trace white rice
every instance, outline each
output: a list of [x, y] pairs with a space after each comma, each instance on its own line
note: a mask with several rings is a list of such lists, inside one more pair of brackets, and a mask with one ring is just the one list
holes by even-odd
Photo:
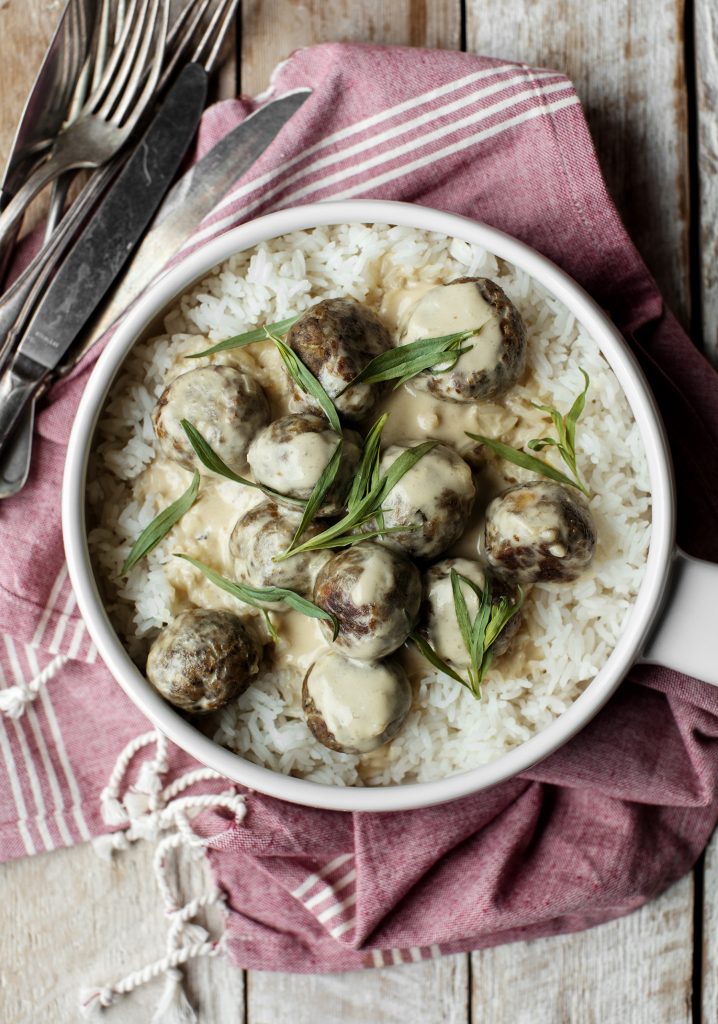
[[[531, 375], [513, 394], [524, 414], [504, 438], [519, 447], [545, 429], [545, 422], [529, 403], [536, 400], [567, 410], [580, 388], [579, 365], [590, 374], [592, 388], [577, 433], [579, 466], [594, 496], [591, 505], [600, 540], [590, 571], [573, 584], [537, 585], [526, 604], [523, 657], [499, 660], [487, 677], [480, 702], [454, 681], [433, 672], [417, 682], [414, 706], [399, 736], [377, 755], [346, 755], [331, 751], [314, 740], [303, 720], [300, 703], [301, 672], [265, 671], [246, 693], [221, 713], [215, 739], [244, 757], [278, 771], [334, 785], [372, 785], [436, 779], [491, 761], [546, 727], [570, 706], [603, 664], [625, 626], [642, 579], [650, 536], [650, 498], [647, 464], [638, 428], [619, 384], [596, 346], [567, 309], [529, 276], [469, 243], [407, 228], [352, 225], [297, 232], [233, 257], [186, 295], [165, 318], [166, 335], [138, 344], [120, 372], [98, 427], [87, 497], [93, 527], [89, 539], [96, 570], [106, 592], [108, 609], [119, 634], [140, 664], [159, 628], [182, 609], [196, 604], [237, 609], [235, 600], [198, 581], [194, 570], [172, 558], [180, 529], [183, 542], [191, 536], [196, 556], [205, 559], [207, 507], [200, 500], [177, 528], [119, 585], [114, 581], [134, 539], [168, 501], [152, 474], [156, 447], [149, 413], [167, 382], [183, 370], [182, 356], [260, 323], [282, 320], [329, 296], [349, 296], [376, 306], [382, 286], [401, 287], [409, 280], [448, 281], [463, 275], [484, 275], [498, 281], [521, 312], [527, 328]], [[194, 362], [229, 361], [252, 370], [269, 392], [282, 388], [276, 363], [245, 350]], [[212, 483], [210, 499], [238, 514], [258, 500], [253, 493], [227, 481]], [[187, 487], [189, 473], [168, 463], [162, 470], [167, 493], [175, 497]], [[528, 477], [511, 467], [512, 479]]]

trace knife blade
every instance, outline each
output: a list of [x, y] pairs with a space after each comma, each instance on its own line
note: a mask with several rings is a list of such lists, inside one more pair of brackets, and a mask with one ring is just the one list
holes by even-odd
[[83, 352], [102, 335], [140, 294], [167, 263], [169, 253], [176, 253], [201, 222], [266, 149], [284, 125], [311, 95], [311, 90], [302, 88], [282, 95], [259, 108], [225, 136], [173, 186], [158, 209], [149, 231], [115, 288], [109, 300], [93, 323], [91, 338], [84, 339]]
[[10, 436], [24, 410], [37, 392], [48, 372], [57, 367], [107, 292], [147, 226], [170, 183], [194, 135], [206, 98], [207, 74], [200, 65], [188, 65], [180, 75], [123, 169], [56, 274], [35, 311], [15, 354], [0, 381], [0, 450]]
[[[71, 361], [59, 370], [67, 371], [139, 295], [150, 280], [166, 265], [168, 253], [175, 252], [236, 181], [256, 160], [311, 93], [311, 89], [298, 89], [265, 104], [221, 140], [173, 186], [158, 209], [146, 239], [136, 251], [124, 275], [120, 277], [109, 301], [77, 347], [73, 347]], [[28, 475], [32, 438], [33, 408], [29, 409], [0, 453], [0, 498], [12, 496], [23, 487]]]
[[34, 157], [43, 143], [57, 134], [64, 121], [85, 60], [96, 16], [97, 0], [68, 0], [53, 34], [32, 88], [27, 98], [16, 132], [0, 185], [0, 211], [7, 204], [24, 180]]

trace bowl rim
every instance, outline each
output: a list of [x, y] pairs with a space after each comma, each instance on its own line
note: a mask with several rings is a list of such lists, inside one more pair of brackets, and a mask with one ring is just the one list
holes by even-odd
[[[589, 294], [559, 267], [524, 243], [488, 225], [458, 215], [408, 203], [370, 199], [315, 203], [267, 214], [209, 240], [163, 273], [127, 313], [98, 359], [79, 403], [68, 445], [62, 491], [62, 524], [68, 571], [80, 611], [99, 654], [126, 694], [163, 734], [201, 762], [243, 786], [296, 804], [333, 810], [382, 812], [412, 809], [451, 801], [497, 784], [521, 773], [559, 748], [587, 724], [612, 695], [641, 652], [664, 598], [674, 551], [675, 511], [674, 484], [667, 440], [656, 405], [639, 365], [615, 326]], [[374, 787], [337, 786], [292, 777], [255, 764], [222, 747], [203, 734], [160, 697], [130, 659], [113, 628], [102, 603], [91, 566], [85, 526], [85, 482], [90, 446], [103, 403], [124, 358], [158, 313], [219, 264], [236, 253], [289, 232], [324, 226], [362, 223], [395, 225], [427, 230], [475, 243], [533, 276], [569, 308], [596, 341], [618, 379], [636, 418], [648, 461], [652, 500], [652, 530], [645, 574], [629, 620], [617, 644], [600, 671], [573, 704], [550, 725], [492, 762], [439, 780]]]

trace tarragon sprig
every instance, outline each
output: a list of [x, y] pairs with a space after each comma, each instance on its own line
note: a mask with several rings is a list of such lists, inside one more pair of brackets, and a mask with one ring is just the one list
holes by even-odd
[[189, 487], [177, 500], [159, 513], [141, 533], [133, 545], [120, 571], [119, 576], [123, 577], [145, 556], [151, 552], [167, 534], [170, 530], [192, 506], [198, 494], [200, 483], [200, 475], [196, 470]]
[[185, 356], [185, 358], [194, 359], [240, 348], [267, 339], [268, 335], [280, 337], [285, 336], [301, 314], [297, 314], [281, 321], [255, 328], [245, 333], [228, 338], [203, 351]]
[[395, 389], [425, 370], [434, 368], [449, 359], [448, 366], [434, 372], [446, 373], [453, 369], [461, 355], [473, 349], [471, 345], [464, 347], [464, 343], [480, 331], [482, 327], [477, 327], [434, 338], [422, 339], [402, 345], [380, 354], [372, 359], [338, 394], [341, 395], [350, 388], [359, 384], [374, 384], [396, 379]]
[[255, 587], [230, 580], [200, 561], [186, 554], [175, 553], [175, 557], [181, 558], [191, 564], [216, 586], [244, 603], [262, 609], [272, 638], [276, 641], [277, 634], [263, 607], [263, 603], [273, 603], [284, 602], [291, 608], [308, 617], [330, 621], [333, 629], [333, 640], [338, 635], [340, 623], [336, 616], [289, 589], [277, 587]]
[[[403, 532], [413, 527], [402, 526], [385, 528], [381, 516], [383, 503], [389, 493], [398, 482], [420, 459], [437, 445], [438, 441], [427, 441], [406, 450], [401, 454], [383, 475], [379, 471], [379, 443], [382, 429], [387, 418], [385, 414], [374, 426], [367, 437], [355, 480], [348, 496], [346, 514], [337, 522], [319, 534], [275, 557], [275, 561], [280, 561], [300, 552], [353, 546], [365, 540], [395, 532]], [[374, 520], [378, 520], [376, 529], [356, 533], [355, 531]]]
[[[519, 586], [515, 601], [504, 595], [493, 601], [491, 581], [487, 577], [484, 589], [452, 568], [450, 577], [456, 618], [465, 648], [469, 656], [468, 679], [464, 678], [443, 660], [425, 638], [415, 632], [409, 636], [421, 653], [432, 665], [466, 687], [476, 699], [481, 699], [481, 685], [492, 663], [495, 651], [495, 643], [513, 617], [519, 612], [524, 600], [524, 593]], [[472, 620], [461, 584], [466, 584], [476, 595], [478, 602], [478, 611]]]
[[565, 416], [552, 407], [533, 402], [534, 407], [548, 414], [551, 418], [558, 436], [533, 439], [528, 442], [527, 447], [533, 451], [541, 451], [550, 445], [557, 449], [564, 463], [570, 471], [570, 477], [544, 460], [540, 460], [524, 451], [516, 449], [511, 446], [487, 437], [467, 432], [467, 436], [487, 446], [504, 459], [523, 468], [540, 474], [565, 485], [577, 488], [589, 499], [592, 495], [578, 474], [575, 446], [576, 424], [585, 406], [586, 396], [590, 382], [588, 374], [580, 367], [585, 382], [583, 390], [574, 401], [569, 411]]

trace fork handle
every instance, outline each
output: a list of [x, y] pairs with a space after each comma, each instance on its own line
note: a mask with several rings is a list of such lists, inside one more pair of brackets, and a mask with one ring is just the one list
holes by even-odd
[[32, 360], [19, 356], [0, 378], [0, 453], [4, 450], [23, 412], [40, 387], [44, 373], [43, 368]]

